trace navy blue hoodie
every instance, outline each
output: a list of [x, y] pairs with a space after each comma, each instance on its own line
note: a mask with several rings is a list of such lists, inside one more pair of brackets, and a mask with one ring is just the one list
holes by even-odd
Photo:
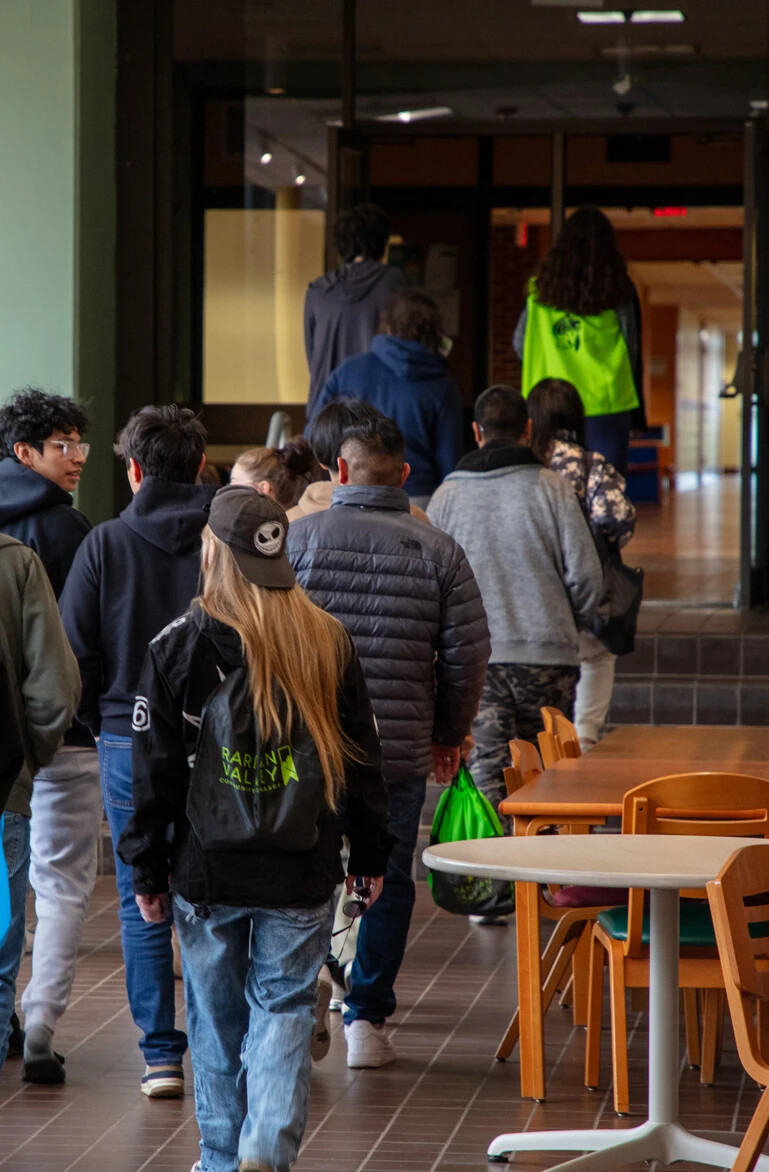
[[42, 561], [56, 596], [60, 596], [75, 553], [91, 527], [85, 516], [72, 506], [73, 496], [55, 483], [10, 457], [6, 457], [0, 463], [0, 531], [14, 537], [34, 550]]
[[215, 487], [187, 485], [147, 476], [131, 502], [116, 519], [97, 526], [88, 535], [78, 551], [59, 603], [65, 629], [80, 666], [83, 688], [78, 717], [97, 736], [103, 731], [130, 736], [132, 714], [141, 670], [148, 644], [163, 628], [186, 611], [198, 587], [200, 538]]
[[406, 461], [411, 465], [411, 474], [403, 486], [411, 496], [430, 496], [444, 478], [453, 471], [463, 453], [461, 397], [457, 384], [449, 377], [447, 359], [416, 342], [385, 335], [376, 335], [368, 353], [345, 361], [331, 375], [312, 412], [313, 417], [332, 399], [345, 397], [365, 400], [396, 422], [404, 436]]

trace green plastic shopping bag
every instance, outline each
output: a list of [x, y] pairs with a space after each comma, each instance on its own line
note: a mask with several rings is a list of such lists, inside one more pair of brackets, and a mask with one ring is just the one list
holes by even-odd
[[[430, 845], [503, 836], [503, 830], [497, 814], [488, 800], [476, 787], [469, 770], [463, 759], [451, 784], [443, 793], [436, 808], [431, 831]], [[451, 874], [431, 870], [427, 876], [435, 904], [449, 912], [466, 915], [505, 915], [514, 912], [514, 888], [511, 882]]]

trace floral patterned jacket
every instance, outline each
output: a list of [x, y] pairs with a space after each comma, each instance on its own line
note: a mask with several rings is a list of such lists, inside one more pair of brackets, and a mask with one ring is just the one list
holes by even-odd
[[600, 531], [611, 548], [620, 549], [629, 542], [634, 532], [636, 516], [635, 508], [627, 494], [625, 478], [598, 452], [588, 453], [577, 442], [572, 433], [559, 432], [550, 449], [549, 467], [570, 481], [587, 512], [594, 528]]

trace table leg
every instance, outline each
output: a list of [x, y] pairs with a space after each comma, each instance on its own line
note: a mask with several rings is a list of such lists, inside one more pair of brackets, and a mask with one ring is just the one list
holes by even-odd
[[539, 921], [539, 892], [537, 884], [517, 882], [515, 886], [516, 898], [516, 930], [518, 986], [520, 1032], [519, 1043], [521, 1097], [543, 1101], [545, 1097], [544, 1058], [544, 1040]]
[[680, 896], [677, 890], [653, 889], [651, 893], [650, 928], [649, 1053], [648, 1073], [649, 1121], [656, 1124], [677, 1123], [679, 1116], [678, 1060], [679, 1004], [678, 981], [679, 951]]

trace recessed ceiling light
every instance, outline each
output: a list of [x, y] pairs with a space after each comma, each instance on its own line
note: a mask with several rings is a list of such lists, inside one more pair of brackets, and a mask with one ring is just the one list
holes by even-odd
[[284, 95], [286, 91], [285, 87], [279, 86], [272, 86], [268, 88], [267, 93], [272, 96], [277, 96]]
[[685, 22], [686, 18], [682, 10], [678, 9], [662, 10], [647, 10], [634, 10], [630, 15], [630, 22], [634, 24], [679, 23]]
[[590, 25], [598, 25], [621, 24], [626, 23], [626, 15], [623, 11], [617, 10], [598, 11], [586, 10], [579, 10], [576, 14], [578, 21], [583, 24]]
[[447, 106], [436, 106], [432, 107], [402, 110], [397, 112], [377, 116], [374, 120], [384, 122], [398, 122], [406, 124], [412, 122], [449, 116], [455, 113], [454, 108]]
[[306, 176], [304, 173], [300, 172], [295, 175], [294, 180], [295, 185], [301, 186], [306, 183]]

